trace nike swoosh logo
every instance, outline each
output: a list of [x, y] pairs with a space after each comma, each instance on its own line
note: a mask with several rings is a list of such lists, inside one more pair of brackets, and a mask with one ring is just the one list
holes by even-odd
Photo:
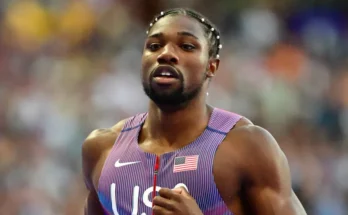
[[116, 168], [125, 166], [138, 163], [141, 161], [130, 162], [127, 162], [121, 163], [119, 158], [115, 163], [115, 166]]

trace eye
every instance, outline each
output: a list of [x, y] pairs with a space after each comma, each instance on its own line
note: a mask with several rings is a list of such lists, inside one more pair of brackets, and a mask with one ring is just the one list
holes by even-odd
[[148, 45], [147, 48], [151, 51], [156, 51], [161, 48], [161, 45], [158, 43], [152, 43]]
[[195, 49], [196, 47], [194, 45], [190, 44], [183, 44], [182, 43], [181, 48], [186, 51], [191, 51]]

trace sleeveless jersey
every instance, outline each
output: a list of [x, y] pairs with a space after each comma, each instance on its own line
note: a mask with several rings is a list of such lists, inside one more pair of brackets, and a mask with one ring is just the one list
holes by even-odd
[[[138, 145], [138, 135], [147, 116], [147, 112], [130, 118], [126, 122], [111, 151], [105, 162], [99, 181], [98, 188], [98, 196], [106, 215], [152, 215], [152, 196], [154, 176], [154, 167], [156, 159], [156, 155], [144, 152]], [[195, 199], [202, 212], [206, 215], [230, 215], [232, 214], [226, 206], [219, 193], [214, 180], [213, 171], [213, 160], [218, 146], [223, 141], [227, 134], [240, 119], [239, 115], [219, 109], [215, 108], [210, 117], [208, 125], [202, 134], [194, 141], [184, 147], [172, 152], [166, 153], [160, 156], [160, 166], [157, 176], [157, 182], [156, 191], [158, 192], [161, 187], [173, 188], [180, 186], [186, 187], [191, 196]]]

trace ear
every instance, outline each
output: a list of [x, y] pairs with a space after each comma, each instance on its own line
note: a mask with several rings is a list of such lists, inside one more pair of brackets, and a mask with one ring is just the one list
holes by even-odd
[[208, 77], [212, 77], [215, 76], [216, 71], [217, 71], [219, 66], [220, 60], [216, 58], [210, 58], [209, 62], [207, 66], [208, 67], [207, 70], [207, 75]]

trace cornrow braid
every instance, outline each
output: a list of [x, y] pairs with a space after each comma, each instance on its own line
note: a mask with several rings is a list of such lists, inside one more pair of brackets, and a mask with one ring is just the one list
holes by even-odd
[[176, 8], [165, 11], [162, 11], [160, 14], [156, 15], [152, 21], [150, 23], [148, 28], [146, 32], [147, 35], [155, 23], [159, 21], [162, 18], [169, 15], [185, 15], [195, 19], [196, 20], [201, 24], [203, 28], [208, 41], [209, 47], [209, 57], [214, 57], [218, 59], [220, 58], [219, 54], [222, 47], [221, 41], [220, 32], [210, 20], [205, 17], [201, 14], [193, 10], [184, 8]]

